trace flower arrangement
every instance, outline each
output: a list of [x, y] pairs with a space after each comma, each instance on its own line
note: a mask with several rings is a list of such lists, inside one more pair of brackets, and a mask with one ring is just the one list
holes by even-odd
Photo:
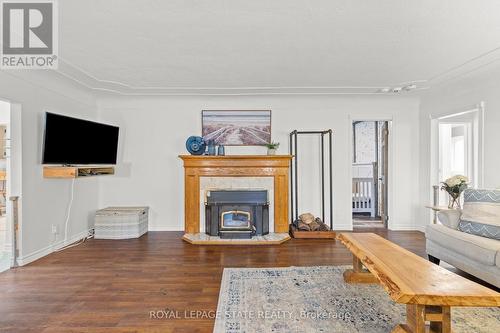
[[455, 208], [461, 208], [460, 203], [460, 197], [463, 191], [467, 189], [469, 180], [466, 176], [460, 175], [456, 175], [440, 183], [442, 184], [441, 189], [445, 191], [449, 194], [450, 198], [448, 208], [452, 209]]

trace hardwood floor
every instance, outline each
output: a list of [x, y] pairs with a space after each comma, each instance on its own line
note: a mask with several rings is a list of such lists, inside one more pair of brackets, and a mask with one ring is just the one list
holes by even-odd
[[[282, 245], [262, 246], [197, 246], [181, 241], [182, 232], [151, 232], [139, 239], [119, 241], [91, 240], [77, 247], [61, 252], [52, 254], [29, 265], [0, 274], [0, 332], [66, 332], [144, 332], [179, 333], [212, 332], [214, 320], [209, 318], [184, 318], [184, 310], [216, 311], [221, 277], [224, 267], [274, 267], [352, 264], [352, 257], [340, 242], [328, 240], [292, 240]], [[364, 227], [363, 232], [375, 232], [421, 256], [425, 256], [425, 236], [419, 232], [393, 232], [380, 229], [368, 230]], [[166, 309], [180, 311], [180, 319], [150, 319], [150, 311], [161, 311]]]

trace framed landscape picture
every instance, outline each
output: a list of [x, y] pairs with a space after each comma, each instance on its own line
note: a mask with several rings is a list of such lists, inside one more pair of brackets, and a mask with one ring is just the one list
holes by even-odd
[[270, 143], [271, 139], [271, 110], [204, 110], [202, 113], [202, 135], [205, 140], [214, 140], [215, 144], [231, 146], [242, 145], [264, 145]]

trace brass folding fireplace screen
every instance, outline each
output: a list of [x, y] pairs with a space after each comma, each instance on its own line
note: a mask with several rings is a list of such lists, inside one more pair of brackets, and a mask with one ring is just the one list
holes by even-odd
[[205, 230], [208, 235], [224, 238], [250, 238], [257, 235], [265, 235], [269, 233], [269, 211], [268, 194], [266, 190], [220, 190], [218, 191], [208, 191], [205, 205]]

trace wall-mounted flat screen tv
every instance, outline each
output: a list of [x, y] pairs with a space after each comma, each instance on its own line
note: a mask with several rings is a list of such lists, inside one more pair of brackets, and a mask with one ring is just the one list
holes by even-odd
[[111, 165], [116, 164], [119, 133], [119, 127], [61, 115], [47, 112], [45, 116], [45, 127], [42, 164], [49, 164], [78, 165], [83, 164], [102, 164]]

